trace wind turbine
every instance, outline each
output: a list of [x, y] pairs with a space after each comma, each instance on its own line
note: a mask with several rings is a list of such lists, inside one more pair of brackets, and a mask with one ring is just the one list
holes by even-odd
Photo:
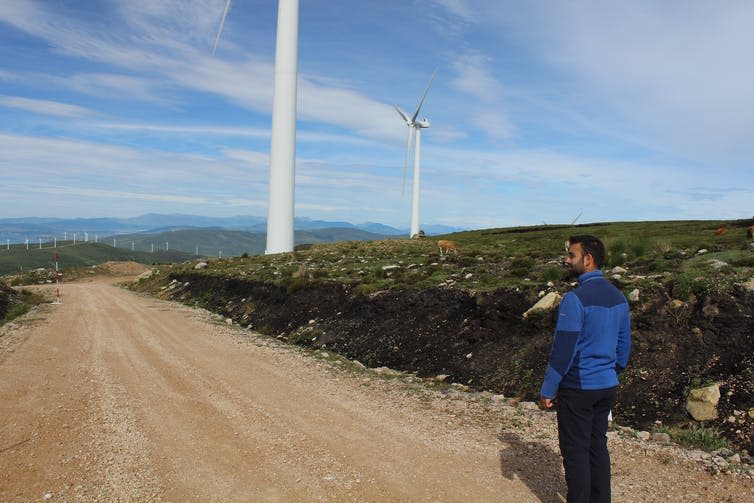
[[[277, 25], [273, 107], [272, 118], [269, 193], [266, 254], [273, 254], [293, 251], [294, 243], [294, 224], [295, 202], [294, 198], [296, 131], [297, 73], [297, 64], [299, 0], [279, 0]], [[232, 1], [228, 0], [226, 5], [213, 48], [213, 55]]]
[[396, 105], [393, 105], [405, 122], [408, 127], [408, 132], [403, 181], [404, 187], [410, 152], [414, 138], [415, 136], [414, 164], [412, 190], [412, 209], [411, 216], [410, 237], [412, 238], [419, 235], [419, 197], [420, 175], [420, 161], [421, 129], [429, 128], [429, 120], [426, 118], [417, 122], [418, 115], [436, 74], [437, 70], [435, 70], [421, 98], [414, 114], [410, 117]]

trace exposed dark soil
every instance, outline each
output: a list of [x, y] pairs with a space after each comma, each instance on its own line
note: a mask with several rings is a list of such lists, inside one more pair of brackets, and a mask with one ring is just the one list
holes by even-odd
[[[552, 312], [523, 319], [522, 314], [536, 301], [536, 292], [501, 289], [487, 293], [472, 293], [457, 289], [390, 290], [358, 296], [348, 284], [320, 284], [289, 291], [282, 287], [250, 281], [228, 280], [200, 274], [173, 274], [169, 278], [178, 282], [159, 295], [201, 305], [263, 333], [283, 337], [293, 343], [316, 348], [328, 348], [371, 367], [385, 366], [427, 377], [447, 374], [449, 381], [465, 384], [471, 388], [536, 399], [548, 356], [556, 314]], [[649, 430], [660, 420], [664, 426], [683, 426], [693, 422], [684, 409], [688, 389], [715, 382], [720, 383], [719, 419], [703, 425], [716, 427], [735, 447], [754, 452], [754, 419], [746, 413], [754, 407], [754, 294], [742, 290], [734, 296], [714, 295], [674, 305], [667, 290], [671, 285], [642, 293], [642, 301], [632, 304], [633, 348], [629, 367], [623, 375], [615, 415], [621, 424]], [[733, 415], [736, 423], [727, 421]]]

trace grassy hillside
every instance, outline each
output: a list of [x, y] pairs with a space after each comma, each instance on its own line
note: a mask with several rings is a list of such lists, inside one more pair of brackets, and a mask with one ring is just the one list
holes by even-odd
[[[113, 236], [102, 240], [110, 245], [115, 238], [117, 247], [130, 250], [132, 245], [138, 251], [165, 250], [178, 250], [194, 256], [215, 257], [230, 257], [244, 254], [255, 255], [263, 255], [266, 244], [266, 234], [215, 228], [191, 228], [171, 230], [157, 233], [144, 233]], [[295, 245], [345, 241], [358, 241], [384, 239], [384, 235], [372, 233], [352, 228], [323, 228], [325, 229], [297, 230], [294, 234]]]
[[[701, 275], [720, 279], [720, 288], [745, 279], [754, 265], [754, 257], [744, 231], [750, 221], [678, 221], [674, 222], [635, 222], [494, 229], [464, 232], [443, 236], [457, 242], [459, 253], [441, 257], [435, 239], [411, 240], [406, 239], [320, 244], [294, 253], [214, 261], [204, 274], [232, 277], [249, 277], [286, 286], [332, 281], [356, 285], [364, 292], [390, 288], [425, 288], [444, 286], [480, 291], [513, 286], [539, 285], [561, 281], [566, 273], [562, 266], [565, 242], [571, 234], [595, 234], [605, 242], [608, 254], [606, 267], [626, 266], [636, 275], [678, 274], [687, 290], [704, 288], [705, 280], [695, 280]], [[728, 267], [719, 270], [709, 266], [709, 260], [716, 257], [728, 263]], [[724, 226], [727, 232], [717, 236], [716, 230]]]
[[30, 245], [28, 251], [24, 245], [11, 245], [9, 250], [6, 246], [0, 247], [0, 275], [16, 274], [20, 272], [27, 272], [40, 268], [55, 270], [55, 254], [59, 257], [58, 264], [59, 270], [64, 271], [71, 268], [77, 268], [100, 264], [109, 261], [132, 261], [145, 264], [173, 262], [182, 262], [193, 257], [187, 254], [176, 251], [167, 252], [163, 250], [153, 253], [126, 250], [101, 243], [78, 243], [74, 245], [69, 241], [57, 243], [57, 248], [53, 248], [51, 243], [43, 243], [43, 248]]

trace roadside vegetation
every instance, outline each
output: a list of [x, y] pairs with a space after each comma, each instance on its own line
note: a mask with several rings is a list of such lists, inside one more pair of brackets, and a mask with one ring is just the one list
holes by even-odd
[[23, 289], [19, 291], [8, 287], [4, 281], [0, 280], [0, 326], [17, 318], [29, 312], [31, 308], [43, 302], [43, 296], [39, 294]]

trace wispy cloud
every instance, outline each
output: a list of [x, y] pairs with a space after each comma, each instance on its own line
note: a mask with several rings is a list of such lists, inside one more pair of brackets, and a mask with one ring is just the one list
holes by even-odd
[[33, 99], [18, 97], [0, 95], [0, 106], [28, 111], [38, 114], [65, 117], [76, 117], [93, 115], [92, 111], [84, 107], [47, 100]]

